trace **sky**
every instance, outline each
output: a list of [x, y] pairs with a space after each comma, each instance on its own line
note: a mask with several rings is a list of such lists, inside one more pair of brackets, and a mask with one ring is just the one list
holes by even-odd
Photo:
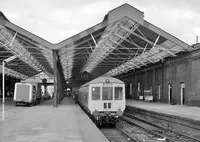
[[144, 12], [144, 19], [154, 25], [160, 28], [190, 45], [196, 43], [196, 36], [199, 36], [199, 42], [200, 40], [200, 7], [199, 9], [200, 1], [198, 0], [69, 0], [4, 0], [0, 0], [0, 9], [11, 22], [52, 43], [57, 43], [62, 41], [101, 22], [106, 14], [111, 10], [125, 3], [127, 3], [141, 11]]

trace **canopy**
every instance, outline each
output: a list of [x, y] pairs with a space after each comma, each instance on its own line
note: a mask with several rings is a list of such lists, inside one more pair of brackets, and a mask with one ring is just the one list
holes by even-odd
[[43, 72], [53, 77], [53, 50], [58, 50], [59, 61], [60, 61], [62, 67], [65, 80], [75, 77], [85, 72], [89, 73], [96, 78], [100, 76], [117, 76], [123, 73], [154, 63], [165, 60], [168, 57], [175, 57], [180, 52], [187, 52], [191, 50], [189, 45], [180, 40], [154, 25], [144, 20], [144, 13], [127, 4], [125, 4], [108, 12], [102, 22], [92, 27], [57, 44], [53, 44], [19, 27], [12, 23], [0, 12], [0, 62], [4, 61], [4, 60], [13, 56], [17, 57], [6, 65], [6, 73], [9, 75], [15, 76], [19, 78], [27, 78], [37, 74]]

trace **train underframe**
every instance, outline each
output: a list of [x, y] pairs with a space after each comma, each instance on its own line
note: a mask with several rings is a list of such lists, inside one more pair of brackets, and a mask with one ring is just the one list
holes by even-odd
[[37, 98], [36, 100], [33, 100], [29, 102], [21, 101], [15, 101], [15, 105], [18, 106], [25, 106], [25, 105], [29, 106], [33, 106], [39, 104], [40, 104], [41, 100], [41, 98]]
[[78, 101], [77, 102], [79, 105], [85, 112], [94, 122], [97, 126], [101, 126], [103, 124], [116, 124], [118, 122], [119, 118], [123, 116], [123, 112], [121, 110], [115, 111], [97, 111], [95, 110], [91, 115], [91, 113], [88, 108], [87, 108]]
[[92, 115], [95, 123], [96, 125], [109, 124], [116, 124], [118, 121], [121, 116], [122, 118], [123, 112], [121, 111], [115, 111], [117, 112], [113, 111], [114, 112], [110, 111], [101, 111], [103, 112], [94, 111]]

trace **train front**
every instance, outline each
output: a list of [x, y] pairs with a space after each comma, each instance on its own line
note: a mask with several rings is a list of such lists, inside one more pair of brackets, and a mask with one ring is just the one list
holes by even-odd
[[123, 82], [115, 79], [114, 80], [110, 79], [107, 79], [102, 83], [91, 85], [91, 99], [89, 104], [90, 110], [97, 124], [108, 123], [115, 123], [117, 122], [119, 118], [123, 116], [123, 112], [125, 109], [125, 86]]

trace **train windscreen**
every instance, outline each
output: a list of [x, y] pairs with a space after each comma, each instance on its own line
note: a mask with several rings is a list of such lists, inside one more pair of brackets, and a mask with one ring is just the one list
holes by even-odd
[[113, 87], [102, 87], [102, 100], [113, 100]]
[[100, 100], [100, 87], [92, 87], [92, 100]]
[[122, 100], [123, 98], [123, 88], [121, 87], [115, 87], [115, 100]]

